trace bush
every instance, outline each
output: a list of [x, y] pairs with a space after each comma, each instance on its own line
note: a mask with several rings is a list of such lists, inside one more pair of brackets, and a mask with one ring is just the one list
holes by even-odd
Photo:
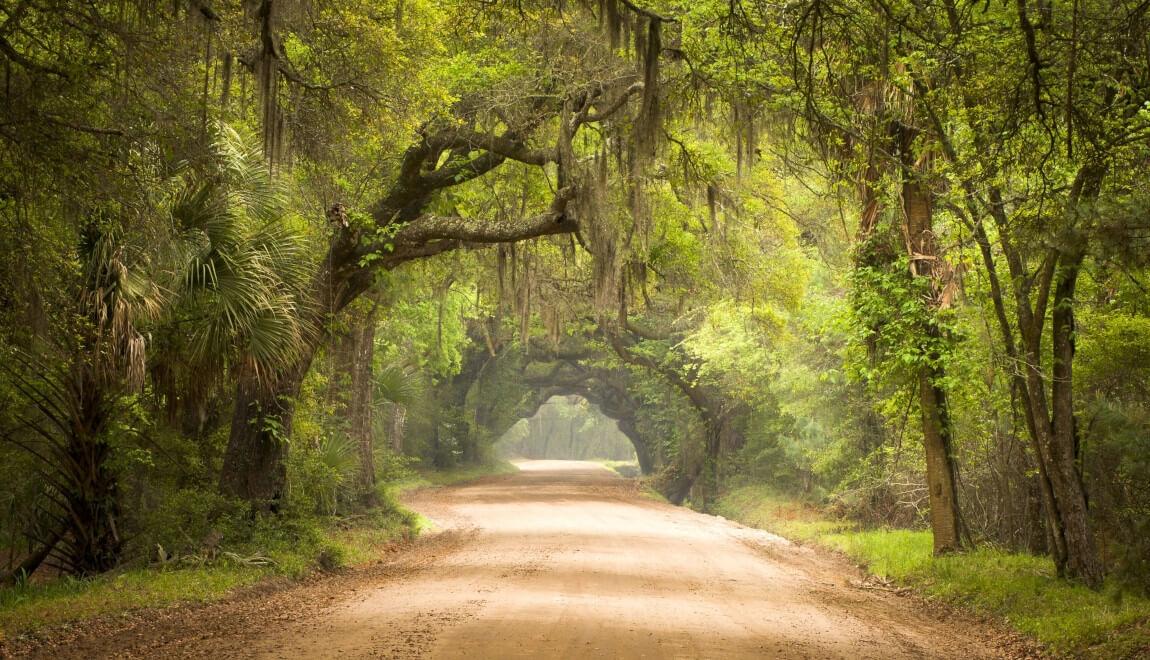
[[289, 454], [287, 506], [291, 510], [301, 514], [335, 515], [346, 510], [355, 501], [358, 464], [357, 447], [345, 434], [334, 432], [321, 437], [314, 443], [296, 443]]
[[168, 494], [159, 506], [140, 514], [139, 524], [141, 531], [131, 544], [138, 556], [165, 561], [171, 558], [194, 555], [214, 556], [216, 549], [244, 540], [248, 537], [248, 505], [242, 501], [230, 499], [213, 491], [185, 488]]
[[1115, 579], [1134, 591], [1150, 596], [1150, 454], [1146, 447], [1146, 438], [1150, 436], [1150, 411], [1142, 407], [1098, 398], [1087, 410], [1084, 437], [1087, 484], [1091, 484], [1090, 500], [1091, 510], [1105, 557]]

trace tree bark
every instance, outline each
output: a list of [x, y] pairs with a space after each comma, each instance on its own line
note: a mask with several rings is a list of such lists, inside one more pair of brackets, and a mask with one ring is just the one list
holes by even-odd
[[927, 469], [926, 474], [934, 552], [938, 555], [961, 550], [963, 545], [963, 529], [956, 484], [956, 467], [953, 453], [952, 430], [946, 396], [939, 383], [945, 375], [936, 345], [944, 338], [933, 317], [944, 302], [945, 283], [940, 283], [940, 259], [933, 231], [933, 205], [930, 192], [915, 171], [912, 147], [914, 133], [909, 129], [903, 129], [901, 142], [902, 164], [902, 197], [907, 245], [913, 277], [927, 279], [930, 289], [927, 313], [931, 316], [920, 329], [924, 339], [924, 362], [919, 368], [919, 398]]
[[934, 553], [939, 555], [957, 551], [962, 548], [962, 528], [959, 510], [947, 404], [944, 391], [936, 385], [936, 376], [931, 369], [922, 369], [919, 375], [920, 401], [927, 468], [927, 480]]
[[1058, 273], [1052, 315], [1052, 438], [1051, 454], [1058, 485], [1057, 495], [1063, 518], [1063, 531], [1067, 552], [1065, 572], [1095, 587], [1101, 584], [1103, 577], [1103, 567], [1094, 544], [1086, 494], [1082, 478], [1080, 449], [1073, 397], [1073, 362], [1075, 347], [1074, 291], [1085, 253], [1084, 245], [1080, 242], [1069, 254], [1064, 254]]
[[350, 386], [346, 411], [349, 433], [356, 446], [359, 460], [358, 481], [359, 500], [363, 506], [370, 507], [379, 503], [375, 490], [374, 441], [374, 348], [376, 324], [376, 309], [374, 305], [364, 318], [343, 339], [351, 359], [345, 377]]
[[221, 494], [249, 501], [257, 510], [278, 511], [284, 492], [286, 477], [285, 458], [294, 420], [295, 404], [305, 375], [310, 367], [313, 354], [310, 350], [305, 357], [301, 357], [292, 368], [281, 373], [274, 384], [264, 385], [251, 378], [241, 378], [236, 387], [236, 400], [230, 434], [220, 478]]

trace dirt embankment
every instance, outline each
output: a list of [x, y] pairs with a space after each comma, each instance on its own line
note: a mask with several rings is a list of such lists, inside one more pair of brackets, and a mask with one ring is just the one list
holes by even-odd
[[519, 474], [418, 493], [410, 504], [443, 529], [375, 567], [292, 587], [249, 592], [222, 603], [142, 613], [122, 621], [87, 624], [55, 637], [55, 643], [21, 651], [45, 657], [209, 657], [660, 658], [965, 658], [1026, 656], [1026, 644], [985, 624], [924, 605], [922, 600], [868, 587], [857, 570], [832, 557], [758, 530], [640, 497], [632, 483], [593, 463], [535, 461], [523, 463]]

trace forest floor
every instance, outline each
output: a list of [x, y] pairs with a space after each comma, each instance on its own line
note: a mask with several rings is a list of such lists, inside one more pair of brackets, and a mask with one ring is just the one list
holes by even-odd
[[177, 606], [77, 624], [8, 651], [33, 657], [376, 657], [497, 658], [530, 657], [817, 658], [1034, 657], [1034, 648], [1016, 634], [872, 580], [839, 557], [722, 519], [646, 498], [637, 485], [594, 463], [535, 461], [520, 464], [520, 473], [486, 478], [465, 485], [420, 490], [407, 503], [438, 528], [372, 566], [293, 584], [263, 585], [211, 604]]

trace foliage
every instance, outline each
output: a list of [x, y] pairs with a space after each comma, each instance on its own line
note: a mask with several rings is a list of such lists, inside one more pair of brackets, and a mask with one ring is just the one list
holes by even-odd
[[1145, 643], [1145, 632], [1140, 625], [1150, 612], [1150, 600], [1123, 594], [1116, 584], [1099, 592], [1058, 579], [1047, 561], [1040, 557], [987, 548], [956, 556], [932, 557], [930, 532], [892, 529], [860, 530], [851, 524], [829, 519], [817, 509], [775, 494], [757, 485], [735, 490], [723, 499], [720, 511], [732, 519], [835, 550], [866, 566], [870, 573], [903, 585], [911, 585], [926, 595], [1006, 619], [1013, 626], [1049, 646], [1052, 651], [1098, 658], [1130, 655]]
[[165, 549], [170, 551], [168, 559], [151, 566], [126, 569], [87, 579], [64, 578], [43, 584], [31, 583], [0, 589], [0, 630], [9, 636], [39, 631], [73, 621], [101, 616], [113, 616], [141, 608], [163, 607], [186, 602], [208, 602], [224, 598], [238, 590], [273, 576], [302, 577], [319, 568], [324, 570], [373, 564], [383, 548], [409, 536], [416, 522], [412, 515], [401, 510], [380, 512], [358, 520], [322, 522], [316, 519], [285, 524], [266, 520], [243, 538], [228, 538], [213, 556], [180, 553], [176, 544]]

